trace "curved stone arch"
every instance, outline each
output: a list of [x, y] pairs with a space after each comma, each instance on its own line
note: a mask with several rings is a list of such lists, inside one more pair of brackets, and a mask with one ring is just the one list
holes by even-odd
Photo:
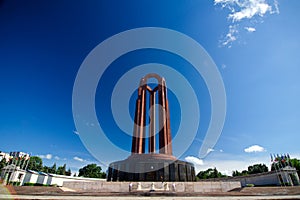
[[[141, 79], [140, 86], [145, 86], [148, 91], [151, 92], [155, 92], [160, 89], [162, 88], [159, 86], [165, 85], [165, 81], [164, 78], [155, 73], [150, 73], [146, 75]], [[148, 84], [148, 79], [151, 79], [149, 78], [154, 78], [156, 79], [158, 83], [156, 87], [153, 90]]]

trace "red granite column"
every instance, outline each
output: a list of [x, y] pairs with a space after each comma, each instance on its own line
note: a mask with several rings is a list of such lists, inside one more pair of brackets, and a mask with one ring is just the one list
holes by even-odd
[[138, 99], [136, 101], [135, 115], [134, 128], [132, 142], [132, 151], [130, 151], [134, 154], [138, 153], [139, 141], [140, 140], [139, 136], [140, 128], [139, 129], [141, 122], [141, 99], [140, 97], [142, 93], [142, 88], [141, 85], [138, 89]]
[[141, 97], [140, 116], [139, 133], [138, 139], [139, 137], [138, 146], [138, 154], [145, 153], [145, 134], [146, 116], [146, 90], [145, 83], [142, 87]]
[[162, 153], [172, 155], [171, 139], [170, 124], [169, 108], [168, 105], [167, 94], [165, 81], [162, 77], [160, 93], [161, 94], [159, 98], [162, 109], [160, 110], [161, 114], [160, 113], [161, 120], [160, 118], [161, 123], [159, 140], [160, 142], [160, 149], [161, 149], [160, 153]]
[[[169, 106], [168, 102], [167, 95], [166, 96], [166, 119], [167, 135], [167, 143], [166, 143], [168, 151], [167, 153], [170, 155], [172, 155], [172, 144], [171, 139], [172, 141], [171, 135], [170, 120]], [[168, 93], [164, 93], [166, 94]]]
[[166, 111], [165, 113], [166, 107], [165, 97], [164, 86], [164, 81], [163, 78], [160, 84], [159, 93], [159, 103], [161, 107], [159, 115], [160, 119], [159, 118], [160, 123], [159, 140], [159, 146], [160, 150], [159, 153], [166, 154], [167, 154], [167, 148], [166, 144], [167, 140], [167, 135], [166, 118]]

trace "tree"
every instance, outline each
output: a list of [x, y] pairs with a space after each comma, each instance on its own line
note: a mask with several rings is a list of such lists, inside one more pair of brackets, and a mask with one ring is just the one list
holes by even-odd
[[66, 164], [62, 165], [64, 166], [59, 166], [57, 169], [56, 175], [57, 174], [62, 175], [66, 175]]
[[101, 167], [96, 165], [97, 164], [89, 164], [83, 167], [84, 168], [79, 169], [79, 175], [78, 173], [79, 178], [80, 176], [92, 178], [106, 178], [106, 176], [105, 172], [101, 172], [102, 168]]
[[71, 176], [71, 169], [69, 168], [67, 172], [66, 170], [66, 175], [69, 176]]
[[54, 163], [52, 167], [49, 169], [49, 173], [56, 174], [57, 170], [56, 167], [56, 163]]
[[236, 171], [238, 170], [233, 171], [232, 175], [233, 177], [238, 176], [243, 176], [247, 175], [260, 173], [267, 172], [268, 172], [268, 167], [264, 164], [255, 164], [251, 166], [248, 166], [248, 170], [243, 170], [242, 172]]
[[255, 174], [259, 173], [268, 172], [268, 167], [264, 164], [256, 164], [252, 166], [249, 166], [248, 169], [248, 174]]
[[226, 177], [226, 175], [221, 174], [223, 173], [218, 172], [218, 171], [215, 167], [214, 169], [210, 168], [204, 171], [200, 171], [197, 175], [198, 178], [201, 179], [219, 178]]
[[7, 164], [6, 160], [7, 159], [3, 158], [2, 159], [0, 162], [0, 170], [6, 166]]
[[242, 170], [244, 171], [240, 172], [236, 170], [234, 171], [233, 171], [232, 175], [233, 177], [238, 176], [243, 176], [248, 175], [248, 171], [246, 170]]
[[43, 166], [42, 170], [40, 171], [47, 173], [49, 173], [50, 167], [46, 166]]
[[295, 158], [292, 159], [291, 160], [290, 158], [289, 163], [291, 166], [296, 168], [299, 178], [300, 176], [300, 160], [299, 160]]
[[42, 160], [40, 157], [36, 156], [31, 156], [29, 162], [28, 167], [27, 169], [35, 171], [41, 171], [43, 169], [43, 165]]

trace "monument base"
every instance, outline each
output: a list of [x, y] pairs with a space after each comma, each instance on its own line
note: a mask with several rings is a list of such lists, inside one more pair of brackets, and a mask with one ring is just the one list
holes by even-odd
[[157, 181], [178, 182], [182, 182], [195, 181], [195, 172], [194, 165], [188, 162], [177, 160], [174, 156], [163, 154], [133, 154], [126, 159], [121, 161], [117, 161], [110, 164], [108, 171], [107, 181], [151, 181], [155, 182]]

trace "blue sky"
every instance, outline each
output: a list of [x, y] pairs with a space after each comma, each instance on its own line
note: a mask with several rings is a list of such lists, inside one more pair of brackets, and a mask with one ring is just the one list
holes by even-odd
[[[206, 157], [199, 158], [198, 152], [208, 127], [211, 113], [210, 96], [203, 80], [185, 60], [167, 52], [148, 49], [129, 53], [114, 61], [105, 72], [99, 83], [95, 97], [97, 116], [101, 125], [107, 131], [113, 144], [127, 151], [132, 140], [118, 129], [112, 117], [109, 98], [118, 79], [136, 66], [148, 63], [161, 63], [177, 70], [189, 80], [199, 101], [201, 118], [200, 127], [192, 144], [180, 157], [195, 163], [198, 170], [215, 166], [223, 172], [228, 173], [235, 169], [245, 169], [248, 165], [262, 162], [270, 165], [269, 153], [290, 153], [292, 157], [300, 157], [299, 144], [300, 116], [300, 59], [299, 55], [300, 47], [299, 0], [270, 0], [158, 1], [27, 1], [1, 0], [0, 5], [0, 89], [1, 93], [0, 104], [0, 150], [5, 152], [14, 151], [22, 151], [41, 156], [46, 165], [66, 163], [74, 172], [88, 163], [96, 162], [104, 166], [119, 156], [99, 144], [104, 153], [112, 155], [111, 159], [104, 158], [98, 161], [84, 144], [78, 134], [73, 120], [72, 105], [73, 88], [77, 73], [84, 59], [98, 44], [110, 37], [123, 31], [143, 27], [162, 27], [180, 32], [194, 39], [204, 48], [216, 64], [224, 83], [227, 100], [227, 111], [223, 131], [217, 143]], [[175, 94], [169, 91], [170, 105], [173, 105], [171, 116], [172, 131], [175, 135], [180, 121], [180, 107]], [[132, 116], [135, 97], [134, 93], [127, 108]], [[142, 77], [136, 77], [135, 84]]]

